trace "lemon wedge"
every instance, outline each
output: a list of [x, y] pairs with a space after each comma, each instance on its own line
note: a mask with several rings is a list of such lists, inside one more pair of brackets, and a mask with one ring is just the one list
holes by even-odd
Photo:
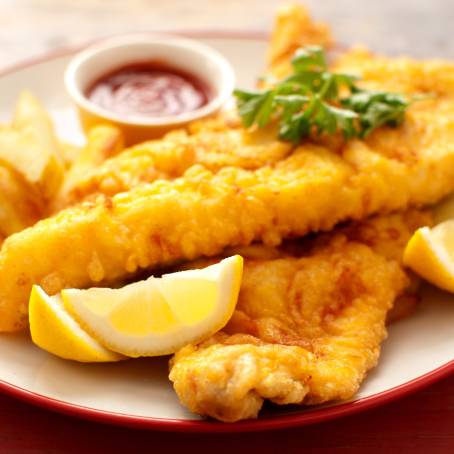
[[119, 289], [95, 288], [86, 290], [68, 289], [61, 292], [63, 303], [68, 311], [90, 335], [111, 350], [131, 357], [164, 355], [173, 353], [186, 344], [204, 339], [224, 327], [233, 313], [238, 297], [242, 277], [243, 261], [241, 256], [236, 255], [203, 269], [183, 271], [131, 284]]
[[404, 264], [410, 268], [422, 277], [437, 286], [454, 293], [454, 220], [449, 220], [437, 225], [433, 228], [425, 227], [418, 229], [414, 234], [407, 245], [404, 254]]
[[34, 286], [31, 293], [29, 309], [30, 330], [33, 342], [41, 348], [53, 354], [62, 358], [83, 362], [105, 362], [118, 361], [125, 358], [123, 356], [108, 350], [84, 331], [76, 321], [68, 314], [63, 305], [59, 295], [51, 297], [46, 294], [42, 288], [38, 286]]

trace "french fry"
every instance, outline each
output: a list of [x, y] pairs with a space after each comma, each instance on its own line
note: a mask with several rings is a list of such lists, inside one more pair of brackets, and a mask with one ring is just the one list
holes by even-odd
[[0, 245], [6, 237], [27, 227], [33, 224], [41, 218], [44, 211], [44, 206], [41, 198], [25, 180], [23, 177], [13, 170], [3, 165], [0, 165]]
[[65, 142], [59, 142], [59, 149], [66, 169], [71, 168], [74, 163], [81, 152], [82, 147], [72, 144]]
[[11, 127], [0, 129], [0, 160], [20, 173], [32, 185], [36, 187], [45, 200], [50, 200], [61, 184], [63, 177], [64, 167], [51, 121], [48, 115], [37, 99], [30, 92], [23, 92], [19, 98]]
[[86, 145], [75, 160], [72, 166], [65, 176], [64, 181], [52, 205], [52, 211], [55, 212], [62, 208], [71, 204], [74, 198], [73, 192], [79, 182], [84, 179], [91, 170], [97, 167], [107, 159], [115, 155], [124, 148], [124, 140], [120, 130], [112, 126], [102, 125], [94, 128], [89, 132]]

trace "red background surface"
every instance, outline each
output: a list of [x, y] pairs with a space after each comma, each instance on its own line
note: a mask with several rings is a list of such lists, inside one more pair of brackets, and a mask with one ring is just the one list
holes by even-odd
[[316, 425], [292, 429], [244, 434], [182, 434], [128, 429], [89, 422], [40, 409], [13, 399], [5, 395], [0, 395], [0, 453], [19, 453], [50, 452], [55, 453], [152, 452], [157, 454], [166, 453], [211, 453], [215, 454], [266, 453], [288, 454], [306, 452], [323, 453], [332, 452], [375, 453], [392, 452], [419, 454], [454, 453], [454, 375], [422, 391], [379, 408], [352, 416]]

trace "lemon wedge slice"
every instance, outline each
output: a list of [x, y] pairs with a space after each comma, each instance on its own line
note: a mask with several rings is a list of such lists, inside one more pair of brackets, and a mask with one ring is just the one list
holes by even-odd
[[186, 344], [204, 339], [224, 327], [233, 313], [238, 297], [242, 277], [243, 261], [241, 256], [236, 255], [203, 269], [183, 271], [131, 284], [119, 289], [95, 288], [84, 290], [68, 289], [61, 292], [62, 299], [66, 308], [87, 332], [108, 348], [114, 351], [131, 357], [164, 355], [173, 353]]
[[407, 245], [404, 254], [404, 264], [410, 268], [422, 277], [437, 286], [454, 293], [454, 220], [449, 220], [438, 225], [433, 228], [425, 227], [418, 229], [414, 234]]
[[63, 305], [59, 295], [51, 297], [46, 294], [42, 288], [38, 286], [34, 286], [31, 293], [29, 309], [29, 315], [31, 336], [34, 343], [41, 348], [53, 354], [62, 358], [83, 362], [104, 362], [119, 361], [125, 357], [108, 350], [97, 341], [85, 332], [75, 320], [68, 314]]

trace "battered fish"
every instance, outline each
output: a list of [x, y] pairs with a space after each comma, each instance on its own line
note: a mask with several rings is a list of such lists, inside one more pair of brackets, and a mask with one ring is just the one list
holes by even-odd
[[155, 268], [164, 264], [219, 254], [225, 247], [246, 245], [256, 241], [274, 245], [289, 237], [302, 236], [310, 232], [330, 229], [340, 221], [363, 218], [373, 213], [384, 212], [432, 203], [454, 189], [454, 151], [446, 153], [441, 150], [420, 150], [415, 163], [407, 163], [387, 158], [374, 152], [361, 142], [351, 143], [342, 157], [324, 148], [308, 144], [300, 147], [286, 159], [254, 171], [225, 167], [215, 174], [197, 165], [189, 169], [183, 177], [172, 181], [160, 180], [114, 196], [64, 210], [54, 217], [41, 221], [31, 228], [12, 236], [6, 240], [0, 253], [0, 330], [13, 330], [25, 327], [27, 320], [27, 303], [31, 286], [37, 282], [51, 295], [66, 287], [88, 287], [94, 284], [111, 284], [136, 272], [141, 268]]
[[[295, 247], [278, 251], [280, 258], [262, 259], [246, 259], [240, 296], [236, 311], [225, 329], [200, 345], [189, 345], [180, 350], [171, 361], [170, 378], [181, 401], [193, 412], [228, 422], [257, 417], [265, 398], [279, 404], [319, 404], [327, 401], [351, 398], [357, 391], [367, 372], [377, 364], [382, 340], [386, 337], [386, 317], [396, 297], [412, 287], [400, 264], [401, 251], [414, 230], [421, 225], [430, 224], [430, 217], [423, 213], [411, 212], [406, 214], [379, 218], [361, 223], [305, 241], [302, 250], [306, 254], [299, 258], [294, 257]], [[265, 250], [264, 254], [273, 255], [273, 251]]]

